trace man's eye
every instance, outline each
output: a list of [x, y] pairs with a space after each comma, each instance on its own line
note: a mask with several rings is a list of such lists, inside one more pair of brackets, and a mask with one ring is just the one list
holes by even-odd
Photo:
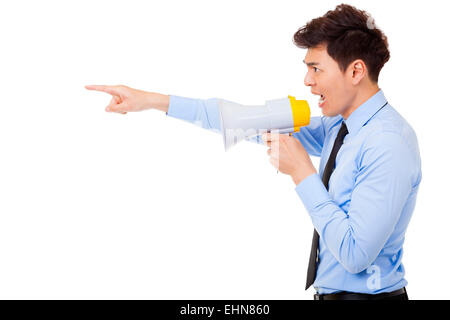
[[315, 73], [316, 72], [319, 70], [317, 67], [313, 67]]

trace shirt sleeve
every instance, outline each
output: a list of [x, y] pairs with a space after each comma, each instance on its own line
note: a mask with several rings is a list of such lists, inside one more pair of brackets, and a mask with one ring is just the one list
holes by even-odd
[[361, 151], [355, 176], [355, 183], [348, 212], [343, 211], [331, 197], [322, 182], [318, 174], [310, 175], [296, 186], [296, 191], [301, 199], [310, 215], [314, 226], [327, 247], [340, 264], [351, 273], [359, 273], [366, 269], [376, 258], [392, 233], [407, 200], [413, 188], [416, 169], [415, 157], [399, 134], [393, 133], [381, 133], [369, 139]]
[[189, 122], [202, 128], [216, 132], [221, 133], [221, 128], [218, 104], [217, 98], [203, 99], [196, 99], [174, 95], [170, 95], [168, 111], [166, 115]]
[[298, 139], [302, 144], [305, 149], [310, 155], [315, 156], [320, 156], [322, 151], [323, 146], [325, 137], [325, 125], [322, 117], [311, 117], [309, 126], [301, 127], [299, 132], [295, 132], [292, 136]]

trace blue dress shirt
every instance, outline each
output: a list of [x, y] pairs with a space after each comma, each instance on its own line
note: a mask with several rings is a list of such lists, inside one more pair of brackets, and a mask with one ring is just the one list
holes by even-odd
[[[342, 116], [328, 117], [312, 117], [309, 125], [292, 135], [299, 140], [310, 155], [321, 157], [319, 173], [311, 175], [299, 183], [295, 188], [320, 236], [319, 249], [319, 262], [314, 286], [320, 294], [332, 293], [343, 291], [374, 294], [393, 291], [408, 285], [404, 277], [405, 272], [402, 262], [405, 233], [414, 209], [418, 190], [421, 179], [421, 162], [417, 139], [414, 130], [406, 121], [387, 101], [382, 91], [380, 90], [361, 105], [345, 121]], [[169, 109], [167, 115], [187, 121], [207, 129], [220, 133], [221, 129], [217, 97], [203, 100], [170, 95]], [[342, 121], [346, 122], [348, 133], [336, 157], [336, 167], [330, 178], [328, 192], [322, 182], [321, 177]], [[247, 140], [262, 144], [259, 136]]]

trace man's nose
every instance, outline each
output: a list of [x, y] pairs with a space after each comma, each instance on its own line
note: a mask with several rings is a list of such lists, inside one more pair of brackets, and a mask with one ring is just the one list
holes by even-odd
[[313, 78], [311, 77], [309, 72], [305, 75], [304, 82], [305, 86], [313, 86], [315, 84]]

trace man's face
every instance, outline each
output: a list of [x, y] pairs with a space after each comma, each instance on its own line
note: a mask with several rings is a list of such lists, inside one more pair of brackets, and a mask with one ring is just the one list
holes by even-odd
[[328, 55], [326, 46], [319, 46], [321, 47], [309, 48], [305, 57], [304, 61], [307, 66], [308, 70], [304, 80], [305, 85], [311, 87], [311, 92], [316, 95], [320, 95], [319, 106], [322, 110], [323, 115], [331, 117], [344, 113], [350, 107], [355, 95], [355, 89], [351, 82], [351, 76], [341, 71], [336, 61]]

